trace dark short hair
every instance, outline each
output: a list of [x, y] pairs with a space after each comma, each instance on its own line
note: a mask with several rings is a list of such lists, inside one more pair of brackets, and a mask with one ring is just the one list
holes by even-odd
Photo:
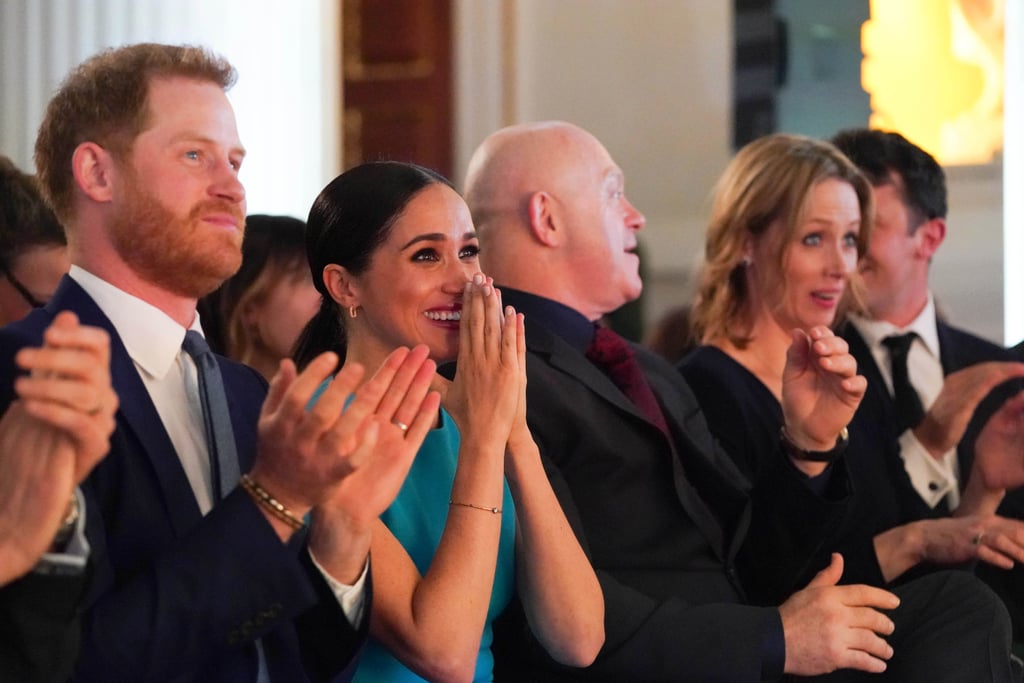
[[307, 219], [306, 236], [306, 251], [314, 285], [323, 297], [320, 309], [303, 331], [297, 344], [295, 359], [300, 369], [325, 350], [335, 351], [343, 360], [345, 353], [345, 334], [342, 313], [326, 288], [323, 279], [323, 269], [330, 264], [340, 265], [353, 275], [359, 275], [366, 270], [375, 251], [387, 238], [394, 223], [414, 196], [428, 186], [439, 183], [455, 189], [446, 178], [432, 170], [412, 163], [386, 161], [365, 163], [342, 173], [324, 188], [314, 202]]
[[39, 246], [66, 246], [66, 238], [63, 228], [43, 198], [34, 177], [23, 172], [7, 157], [0, 156], [0, 268], [9, 269], [26, 250]]
[[105, 50], [88, 59], [71, 71], [47, 106], [35, 145], [35, 161], [42, 190], [59, 218], [66, 224], [72, 213], [73, 180], [71, 161], [75, 149], [84, 142], [92, 141], [123, 157], [129, 151], [136, 136], [144, 130], [149, 120], [147, 102], [150, 82], [156, 78], [177, 76], [215, 83], [226, 90], [234, 84], [237, 72], [226, 60], [201, 47], [143, 43]]
[[869, 179], [874, 186], [893, 184], [899, 189], [905, 205], [915, 215], [910, 222], [912, 230], [926, 220], [947, 217], [947, 194], [944, 170], [928, 152], [913, 144], [899, 133], [860, 128], [844, 130], [833, 136], [832, 141]]

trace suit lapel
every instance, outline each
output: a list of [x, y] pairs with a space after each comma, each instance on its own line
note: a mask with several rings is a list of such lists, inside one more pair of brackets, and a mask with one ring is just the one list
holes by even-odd
[[[559, 338], [547, 331], [536, 326], [531, 331], [528, 325], [527, 340], [529, 350], [547, 359], [550, 365], [583, 384], [618, 410], [637, 417], [645, 423], [653, 438], [660, 439], [665, 445], [666, 455], [670, 456], [673, 472], [673, 484], [681, 504], [721, 559], [724, 552], [722, 528], [686, 475], [680, 454], [659, 428], [649, 422], [643, 414], [601, 370]], [[705, 457], [705, 452], [695, 446], [687, 435], [687, 415], [693, 408], [686, 409], [677, 402], [663, 398], [672, 396], [672, 391], [660, 391], [659, 383], [651, 380], [658, 374], [646, 372], [651, 368], [638, 356], [638, 360], [652, 382], [652, 388], [662, 407], [670, 430], [676, 438], [684, 437], [689, 452]]]
[[83, 289], [66, 275], [47, 307], [54, 315], [61, 310], [68, 309], [76, 312], [82, 323], [103, 328], [111, 335], [111, 380], [119, 396], [118, 425], [129, 429], [142, 447], [143, 453], [138, 455], [146, 458], [152, 468], [176, 533], [181, 536], [197, 523], [202, 516], [189, 482], [173, 445], [132, 360], [109, 319]]

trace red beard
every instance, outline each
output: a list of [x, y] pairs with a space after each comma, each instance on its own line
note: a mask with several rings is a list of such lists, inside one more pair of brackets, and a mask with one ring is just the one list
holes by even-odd
[[[244, 229], [244, 215], [239, 205], [223, 200], [211, 199], [195, 204], [185, 218], [176, 216], [142, 186], [133, 171], [129, 170], [126, 175], [128, 184], [125, 189], [123, 210], [116, 216], [111, 231], [112, 244], [126, 264], [140, 277], [174, 294], [191, 298], [198, 298], [212, 291], [237, 271], [241, 264], [241, 247]], [[228, 214], [236, 219], [240, 230], [229, 230], [206, 224], [201, 218], [212, 213]]]

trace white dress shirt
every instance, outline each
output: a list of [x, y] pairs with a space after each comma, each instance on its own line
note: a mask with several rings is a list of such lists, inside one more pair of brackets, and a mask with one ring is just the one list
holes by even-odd
[[[922, 311], [907, 327], [899, 328], [888, 322], [851, 315], [851, 321], [868, 346], [891, 395], [893, 391], [890, 353], [881, 340], [892, 335], [913, 332], [917, 335], [911, 346], [908, 357], [908, 374], [925, 410], [930, 408], [941, 391], [944, 381], [938, 338], [934, 299], [929, 291], [927, 303]], [[901, 457], [912, 484], [923, 500], [933, 509], [945, 497], [951, 511], [959, 504], [960, 488], [957, 456], [955, 448], [936, 458], [922, 445], [911, 430], [906, 430], [899, 439]]]
[[[140, 375], [180, 460], [202, 514], [207, 514], [213, 507], [213, 485], [203, 416], [198, 391], [198, 376], [194, 361], [182, 348], [187, 330], [159, 309], [103, 280], [76, 265], [72, 265], [68, 275], [88, 293], [112, 323]], [[364, 610], [365, 581], [368, 571], [368, 561], [362, 574], [354, 585], [343, 584], [328, 575], [314, 558], [314, 564], [323, 575], [350, 622], [356, 625], [361, 623]], [[202, 334], [198, 311], [190, 328]]]

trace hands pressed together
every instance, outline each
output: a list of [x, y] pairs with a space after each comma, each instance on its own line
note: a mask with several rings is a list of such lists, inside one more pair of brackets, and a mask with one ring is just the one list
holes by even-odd
[[101, 329], [81, 325], [73, 313], [61, 312], [45, 333], [42, 347], [22, 349], [16, 356], [17, 365], [30, 373], [17, 379], [14, 386], [17, 397], [0, 420], [0, 537], [0, 585], [29, 571], [50, 546], [66, 514], [74, 489], [108, 451], [118, 399], [111, 386], [109, 336]]
[[523, 316], [510, 307], [502, 309], [500, 291], [494, 288], [492, 279], [478, 272], [466, 286], [463, 302], [457, 375], [452, 383], [437, 378], [444, 396], [443, 402], [466, 438], [484, 438], [499, 444], [503, 450], [514, 427], [525, 428], [525, 337]]

